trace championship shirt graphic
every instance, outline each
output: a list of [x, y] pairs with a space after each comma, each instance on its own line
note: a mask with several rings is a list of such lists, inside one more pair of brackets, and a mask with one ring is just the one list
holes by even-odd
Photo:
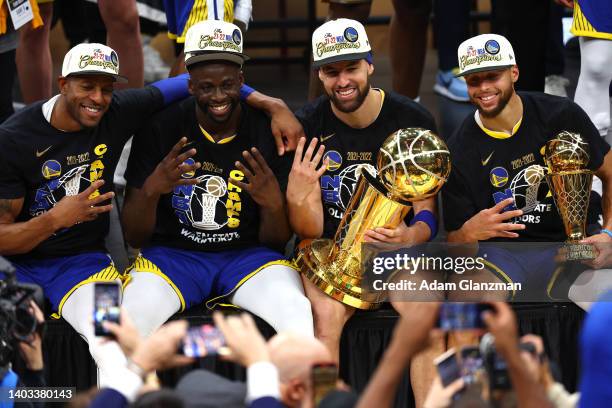
[[368, 171], [371, 175], [376, 176], [376, 170], [374, 166], [368, 163], [353, 164], [346, 167], [337, 174], [330, 174], [339, 170], [342, 163], [342, 157], [337, 151], [328, 151], [325, 156], [329, 158], [328, 168], [325, 174], [320, 178], [320, 185], [324, 203], [330, 205], [328, 211], [333, 218], [341, 219], [355, 190], [362, 171]]
[[[179, 185], [172, 191], [171, 204], [178, 221], [182, 224], [200, 231], [216, 231], [225, 227], [235, 229], [240, 225], [240, 213], [242, 209], [241, 189], [227, 181], [219, 175], [205, 174], [196, 177], [195, 172], [182, 174], [182, 178], [197, 178], [197, 184], [191, 185]], [[184, 235], [198, 241], [208, 238], [214, 237], [204, 233], [194, 233], [184, 230]], [[231, 170], [230, 177], [241, 181], [245, 176], [238, 170]], [[225, 239], [239, 238], [237, 233], [230, 233], [236, 235]], [[193, 159], [188, 159], [185, 163], [190, 164]], [[223, 237], [214, 236], [215, 241]]]
[[55, 160], [48, 160], [43, 165], [41, 170], [44, 178], [49, 180], [36, 190], [35, 198], [29, 210], [30, 215], [33, 217], [37, 216], [49, 210], [63, 198], [65, 197], [78, 195], [82, 191], [89, 187], [91, 183], [89, 177], [88, 164], [76, 167], [61, 176], [61, 165]]

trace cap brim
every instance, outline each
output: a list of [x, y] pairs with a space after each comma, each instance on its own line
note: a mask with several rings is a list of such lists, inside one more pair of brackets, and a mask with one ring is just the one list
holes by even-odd
[[366, 51], [368, 52], [356, 53], [352, 54], [338, 55], [320, 60], [318, 61], [314, 61], [312, 65], [313, 67], [318, 68], [324, 65], [342, 61], [349, 61], [362, 59], [366, 59], [370, 53], [370, 51]]
[[469, 74], [481, 72], [500, 70], [506, 69], [511, 67], [515, 65], [516, 64], [511, 64], [509, 65], [484, 67], [472, 69], [461, 73], [456, 74], [455, 77], [461, 77]]
[[191, 56], [185, 60], [185, 64], [187, 67], [196, 63], [200, 62], [220, 60], [225, 61], [231, 62], [241, 66], [246, 61], [250, 59], [247, 55], [239, 53], [219, 52], [207, 52], [205, 53], [199, 53]]
[[128, 81], [127, 77], [121, 75], [108, 73], [109, 72], [95, 71], [80, 71], [78, 72], [74, 72], [67, 75], [66, 76], [66, 77], [75, 76], [83, 76], [102, 75], [111, 77], [115, 79], [115, 82], [120, 83], [128, 83]]

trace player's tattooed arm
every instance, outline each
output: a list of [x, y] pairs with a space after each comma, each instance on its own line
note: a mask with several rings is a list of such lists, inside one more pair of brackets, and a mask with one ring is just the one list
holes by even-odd
[[314, 137], [304, 153], [306, 138], [301, 138], [298, 143], [292, 167], [289, 175], [286, 194], [289, 218], [292, 229], [302, 239], [312, 239], [321, 237], [324, 229], [324, 216], [320, 185], [320, 178], [326, 170], [328, 163], [327, 159], [318, 167], [323, 156], [325, 148], [322, 144], [317, 150], [316, 148], [318, 140]]
[[277, 178], [259, 151], [254, 147], [249, 151], [243, 151], [243, 163], [238, 161], [234, 164], [245, 176], [248, 182], [230, 179], [231, 183], [248, 192], [259, 208], [260, 219], [259, 232], [259, 241], [282, 251], [287, 242], [291, 236], [291, 231], [288, 220], [284, 196], [280, 188]]
[[287, 151], [291, 151], [295, 150], [298, 140], [305, 135], [302, 126], [295, 116], [283, 100], [265, 95], [255, 90], [246, 98], [246, 102], [252, 107], [265, 111], [271, 119], [271, 127], [279, 155], [283, 155]]
[[175, 144], [171, 150], [147, 178], [141, 188], [128, 187], [122, 213], [122, 222], [126, 239], [132, 247], [139, 248], [148, 241], [155, 227], [157, 206], [160, 197], [164, 194], [170, 193], [177, 185], [197, 184], [197, 178], [181, 178], [182, 174], [192, 172], [201, 167], [200, 163], [187, 164], [185, 161], [196, 154], [196, 149], [190, 149], [185, 152], [180, 153], [187, 144], [187, 138], [183, 137]]
[[25, 222], [15, 222], [22, 209], [24, 202], [23, 198], [11, 200], [1, 200], [0, 209], [0, 255], [24, 254], [29, 252], [60, 229], [72, 227], [73, 225], [95, 219], [99, 214], [110, 211], [113, 205], [104, 203], [112, 198], [115, 193], [109, 192], [91, 197], [103, 184], [103, 180], [97, 180], [85, 190], [77, 195], [64, 197], [50, 210]]

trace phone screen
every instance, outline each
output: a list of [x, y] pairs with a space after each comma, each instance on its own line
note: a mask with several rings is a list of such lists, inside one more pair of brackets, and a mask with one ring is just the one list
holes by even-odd
[[485, 303], [454, 303], [444, 303], [441, 308], [438, 323], [438, 327], [444, 330], [478, 329], [484, 328], [485, 326], [481, 316], [483, 311], [488, 310], [492, 310], [492, 306]]
[[334, 364], [318, 364], [313, 366], [312, 371], [312, 379], [314, 394], [315, 406], [319, 404], [327, 394], [336, 389], [336, 385], [338, 377], [338, 367]]
[[102, 326], [102, 322], [109, 321], [119, 324], [120, 308], [120, 286], [118, 283], [106, 282], [96, 282], [94, 285], [94, 328], [96, 336], [110, 336], [111, 334]]
[[457, 357], [454, 349], [451, 349], [446, 352], [435, 359], [434, 362], [436, 365], [439, 376], [444, 387], [448, 386], [453, 382], [461, 377], [461, 371]]
[[206, 324], [201, 326], [193, 327], [188, 330], [187, 334], [183, 340], [183, 346], [182, 348], [183, 354], [189, 357], [203, 357], [207, 356], [227, 353], [229, 351], [226, 345], [225, 339], [221, 331], [213, 325]]
[[462, 369], [462, 373], [467, 383], [471, 383], [476, 382], [480, 372], [484, 369], [484, 362], [480, 352], [479, 348], [474, 346], [466, 346], [461, 349], [460, 353], [461, 355]]

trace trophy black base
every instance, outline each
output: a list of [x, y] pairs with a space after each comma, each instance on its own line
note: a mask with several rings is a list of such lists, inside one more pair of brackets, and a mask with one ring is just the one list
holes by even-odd
[[329, 296], [340, 302], [357, 309], [366, 310], [370, 310], [378, 308], [381, 303], [375, 299], [366, 298], [363, 294], [360, 286], [361, 282], [361, 270], [345, 271], [340, 262], [341, 256], [331, 257], [334, 247], [333, 241], [328, 239], [318, 239], [307, 241], [302, 243], [296, 262], [299, 271], [311, 282]]

